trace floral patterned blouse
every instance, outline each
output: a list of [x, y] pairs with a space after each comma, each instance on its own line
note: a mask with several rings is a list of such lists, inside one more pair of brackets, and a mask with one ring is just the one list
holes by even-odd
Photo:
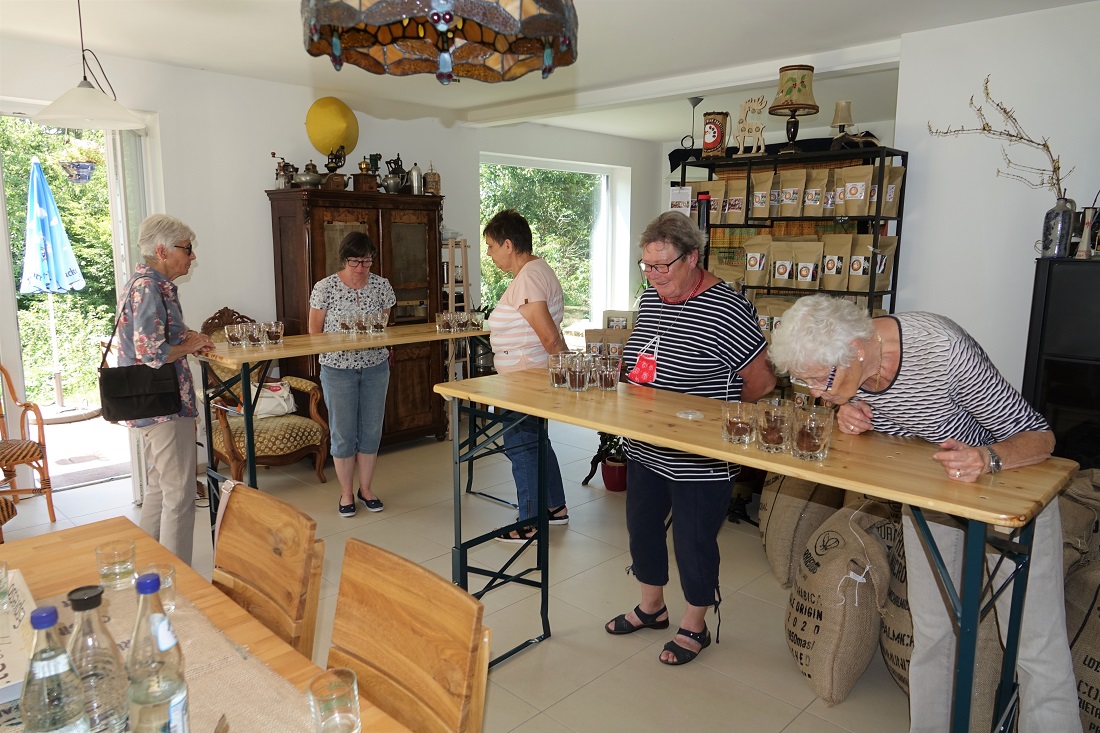
[[[170, 346], [182, 343], [189, 329], [184, 323], [176, 285], [163, 275], [146, 264], [138, 264], [119, 305], [118, 340], [118, 366], [145, 364], [157, 369], [167, 363]], [[196, 398], [191, 371], [185, 358], [180, 358], [174, 363], [179, 384], [182, 406], [179, 413], [130, 421], [119, 421], [121, 425], [138, 428], [163, 423], [176, 418], [197, 416]]]
[[[311, 308], [326, 311], [322, 332], [340, 332], [338, 322], [341, 315], [359, 312], [379, 313], [394, 306], [396, 302], [395, 292], [387, 279], [372, 273], [364, 287], [357, 290], [346, 285], [336, 273], [315, 283], [309, 302]], [[357, 369], [377, 366], [388, 359], [388, 350], [384, 348], [372, 348], [360, 350], [326, 353], [319, 356], [320, 365], [342, 369]]]

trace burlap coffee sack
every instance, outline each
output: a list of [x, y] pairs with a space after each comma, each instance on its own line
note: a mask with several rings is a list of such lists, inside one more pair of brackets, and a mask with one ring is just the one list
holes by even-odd
[[1067, 488], [1064, 494], [1059, 498], [1062, 524], [1064, 560], [1064, 575], [1068, 578], [1073, 567], [1080, 563], [1100, 561], [1100, 470], [1091, 469], [1078, 472]]
[[1076, 679], [1082, 728], [1087, 733], [1100, 731], [1100, 561], [1077, 566], [1067, 579], [1065, 600], [1068, 634]]
[[762, 490], [759, 512], [759, 525], [763, 546], [774, 575], [783, 588], [789, 588], [794, 578], [795, 567], [808, 540], [821, 524], [841, 506], [843, 491], [832, 487], [778, 474], [768, 473]]
[[882, 501], [857, 492], [845, 491], [843, 505], [879, 518], [866, 528], [883, 543], [885, 552], [889, 556], [895, 545], [901, 541], [902, 530], [901, 519], [902, 505], [899, 503]]
[[878, 647], [881, 610], [885, 602], [889, 584], [889, 562], [882, 543], [866, 529], [881, 519], [845, 506], [827, 519], [808, 542], [799, 561], [787, 612], [786, 627], [788, 647], [817, 696], [830, 706], [844, 700], [866, 668]]

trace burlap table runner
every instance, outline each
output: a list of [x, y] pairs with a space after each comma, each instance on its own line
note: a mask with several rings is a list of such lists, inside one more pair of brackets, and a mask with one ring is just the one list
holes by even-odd
[[[178, 594], [175, 609], [169, 616], [184, 655], [184, 670], [188, 688], [190, 728], [193, 733], [208, 733], [213, 730], [223, 712], [232, 731], [243, 733], [310, 733], [313, 729], [306, 695], [248, 651], [228, 638], [185, 598]], [[123, 590], [106, 591], [102, 608], [105, 625], [125, 657], [133, 630], [137, 607], [137, 594], [131, 587]], [[67, 645], [75, 616], [64, 596], [38, 600], [38, 605], [55, 605], [59, 612], [59, 628]], [[16, 704], [13, 718], [6, 705], [0, 713], [0, 725], [7, 731], [22, 731]]]

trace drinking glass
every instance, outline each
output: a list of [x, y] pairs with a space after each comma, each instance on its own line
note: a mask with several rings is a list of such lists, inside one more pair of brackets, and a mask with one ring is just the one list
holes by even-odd
[[119, 589], [131, 586], [136, 578], [135, 573], [136, 547], [133, 540], [115, 540], [100, 545], [95, 548], [96, 560], [101, 583], [106, 589]]
[[435, 314], [435, 323], [437, 332], [448, 332], [446, 321], [446, 311], [440, 311]]
[[263, 345], [265, 342], [265, 335], [262, 323], [249, 323], [241, 324], [244, 330], [244, 337], [245, 345], [254, 347]]
[[358, 733], [360, 729], [360, 711], [356, 677], [354, 671], [344, 668], [337, 668], [323, 672], [312, 679], [309, 684], [308, 695], [315, 733]]
[[567, 368], [567, 381], [569, 390], [575, 392], [582, 392], [587, 391], [589, 384], [592, 366], [590, 357], [586, 354], [574, 354], [568, 359]]
[[155, 572], [160, 578], [160, 589], [158, 594], [165, 612], [170, 613], [175, 610], [176, 604], [175, 577], [175, 570], [173, 564], [163, 563], [155, 563], [143, 567], [137, 575], [143, 575]]
[[557, 353], [548, 355], [548, 367], [551, 387], [556, 388], [563, 388], [567, 386], [566, 371], [566, 364], [567, 360], [570, 355], [567, 353]]
[[380, 312], [370, 314], [370, 332], [373, 334], [380, 334], [385, 332], [386, 324], [386, 315]]
[[596, 364], [596, 383], [599, 390], [604, 391], [616, 391], [619, 380], [621, 365], [621, 357], [613, 356], [595, 356], [593, 358]]
[[724, 403], [723, 410], [723, 438], [727, 441], [738, 445], [747, 446], [752, 442], [756, 415], [756, 404], [736, 401]]
[[483, 330], [484, 314], [478, 311], [473, 311], [469, 313], [470, 323], [470, 330]]
[[9, 639], [12, 625], [10, 613], [9, 594], [8, 566], [6, 561], [0, 561], [0, 639]]
[[242, 324], [230, 324], [225, 326], [225, 332], [227, 343], [231, 346], [242, 346], [244, 336]]
[[469, 330], [470, 317], [468, 312], [464, 311], [455, 312], [455, 331], [465, 331]]
[[372, 314], [366, 311], [359, 311], [354, 314], [353, 328], [355, 332], [361, 334], [367, 333], [371, 332]]
[[796, 458], [812, 461], [822, 461], [827, 455], [830, 443], [834, 414], [831, 407], [810, 407], [795, 409], [794, 416], [791, 452]]
[[342, 333], [354, 333], [355, 329], [355, 315], [352, 311], [341, 310], [336, 313], [338, 330]]
[[284, 323], [280, 321], [264, 322], [263, 327], [265, 334], [266, 342], [270, 344], [281, 344], [283, 340], [284, 328]]
[[790, 444], [792, 413], [792, 404], [790, 400], [776, 398], [758, 401], [757, 406], [757, 432], [756, 436], [758, 447], [766, 452], [783, 453], [788, 452]]

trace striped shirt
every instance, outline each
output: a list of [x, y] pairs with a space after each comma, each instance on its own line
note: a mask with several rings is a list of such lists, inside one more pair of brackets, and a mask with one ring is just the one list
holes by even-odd
[[535, 258], [522, 267], [493, 310], [489, 319], [495, 370], [499, 373], [515, 372], [537, 367], [545, 367], [547, 363], [547, 354], [536, 332], [519, 311], [520, 307], [531, 302], [545, 302], [553, 321], [559, 328], [564, 315], [564, 303], [562, 287], [554, 271], [544, 260]]
[[912, 312], [891, 316], [899, 325], [901, 341], [901, 359], [895, 380], [879, 393], [859, 389], [859, 398], [873, 408], [873, 430], [894, 435], [919, 437], [937, 444], [951, 438], [975, 447], [1002, 441], [1020, 432], [1050, 430], [1048, 423], [1001, 375], [978, 343], [964, 330], [950, 319], [933, 313]]
[[[756, 309], [744, 298], [723, 282], [709, 288], [682, 305], [664, 304], [653, 287], [645, 289], [641, 297], [638, 321], [624, 349], [625, 368], [628, 373], [637, 362], [639, 353], [654, 353], [652, 340], [659, 335], [656, 352], [656, 378], [646, 386], [721, 400], [739, 400], [744, 381], [738, 372], [743, 369], [764, 350], [766, 343], [758, 325]], [[739, 468], [734, 464], [629, 439], [625, 443], [627, 456], [667, 479], [708, 481], [735, 477]]]

